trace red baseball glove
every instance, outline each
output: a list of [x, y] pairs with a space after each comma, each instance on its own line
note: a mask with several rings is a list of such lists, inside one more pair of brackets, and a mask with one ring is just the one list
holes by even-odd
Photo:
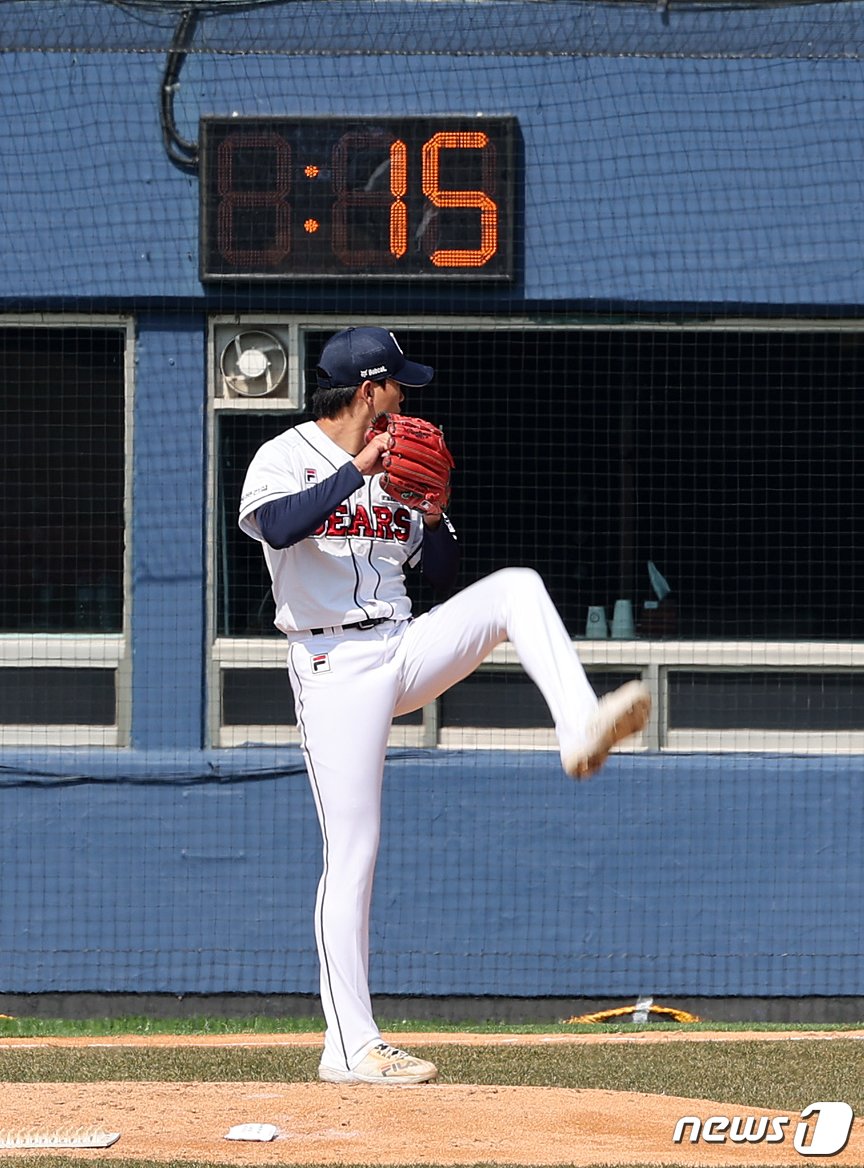
[[391, 437], [391, 448], [381, 457], [385, 470], [381, 478], [382, 489], [393, 499], [430, 516], [439, 516], [449, 500], [451, 470], [455, 465], [440, 429], [422, 418], [383, 413], [376, 418], [364, 437], [367, 443], [378, 434], [388, 432]]

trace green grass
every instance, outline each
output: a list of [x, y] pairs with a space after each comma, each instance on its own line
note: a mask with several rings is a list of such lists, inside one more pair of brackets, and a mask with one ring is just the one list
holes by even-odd
[[[202, 1016], [177, 1019], [157, 1019], [140, 1016], [130, 1016], [111, 1019], [69, 1020], [33, 1018], [0, 1018], [0, 1037], [98, 1037], [128, 1035], [174, 1034], [179, 1035], [301, 1033], [324, 1031], [323, 1017], [311, 1015], [303, 1017], [267, 1017], [215, 1018]], [[563, 1023], [510, 1024], [492, 1021], [453, 1023], [398, 1019], [380, 1020], [381, 1029], [390, 1032], [526, 1034], [565, 1033], [635, 1033], [643, 1030], [658, 1031], [766, 1032], [803, 1031], [840, 1031], [864, 1028], [864, 1023], [829, 1024], [791, 1023], [738, 1023], [704, 1022], [683, 1025], [675, 1022], [653, 1022], [643, 1025], [621, 1022], [613, 1024], [571, 1024]]]
[[129, 1035], [138, 1036], [156, 1035], [269, 1034], [321, 1032], [324, 1027], [323, 1017], [310, 1016], [306, 1017], [273, 1018], [252, 1016], [244, 1018], [214, 1018], [205, 1016], [176, 1019], [156, 1019], [143, 1016], [130, 1016], [113, 1019], [94, 1019], [80, 1020], [29, 1018], [0, 1018], [0, 1037], [103, 1037]]

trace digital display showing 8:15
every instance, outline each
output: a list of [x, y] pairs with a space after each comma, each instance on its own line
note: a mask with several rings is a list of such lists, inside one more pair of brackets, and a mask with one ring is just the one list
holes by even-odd
[[379, 279], [510, 280], [514, 273], [514, 222], [517, 194], [518, 124], [515, 118], [459, 117], [326, 118], [214, 117], [201, 119], [201, 280]]

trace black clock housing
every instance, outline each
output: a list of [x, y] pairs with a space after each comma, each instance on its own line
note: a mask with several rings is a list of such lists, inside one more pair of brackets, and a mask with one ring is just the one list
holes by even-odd
[[514, 117], [351, 117], [204, 117], [200, 124], [200, 273], [202, 281], [273, 281], [333, 279], [507, 281], [514, 277], [514, 226], [517, 205], [518, 123]]

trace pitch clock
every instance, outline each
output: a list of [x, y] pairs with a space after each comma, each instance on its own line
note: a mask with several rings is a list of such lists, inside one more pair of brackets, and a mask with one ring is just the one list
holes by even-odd
[[371, 280], [506, 281], [514, 277], [514, 234], [519, 196], [518, 120], [508, 117], [320, 117], [302, 118], [272, 117], [208, 117], [201, 119], [200, 274], [203, 281]]

